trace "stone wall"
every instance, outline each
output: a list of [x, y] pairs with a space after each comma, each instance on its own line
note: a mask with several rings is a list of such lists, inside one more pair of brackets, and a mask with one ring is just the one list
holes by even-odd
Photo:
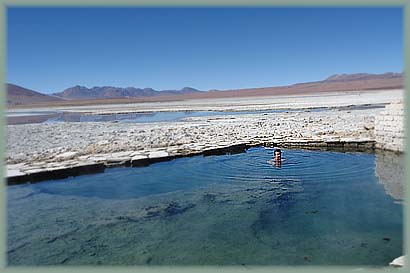
[[374, 132], [375, 134], [376, 148], [399, 152], [404, 152], [404, 108], [403, 101], [399, 101], [390, 104], [386, 106], [386, 108], [377, 115], [376, 114]]

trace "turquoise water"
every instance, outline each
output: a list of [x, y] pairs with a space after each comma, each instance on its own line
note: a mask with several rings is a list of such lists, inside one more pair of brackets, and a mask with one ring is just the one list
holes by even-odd
[[[121, 114], [117, 113], [109, 114], [100, 114], [78, 113], [73, 112], [41, 111], [24, 112], [20, 111], [12, 112], [7, 112], [8, 124], [19, 124], [42, 123], [76, 122], [110, 122], [133, 123], [169, 122], [175, 121], [179, 121], [185, 118], [194, 117], [205, 117], [229, 115], [253, 114], [274, 113], [279, 113], [295, 111], [302, 111], [304, 110], [286, 109], [280, 109], [276, 110], [246, 111], [185, 111], [163, 112], [141, 113], [127, 113]], [[308, 111], [322, 111], [327, 108], [316, 108]]]
[[96, 114], [64, 113], [52, 118], [46, 120], [45, 123], [66, 122], [102, 122], [113, 121], [125, 123], [139, 123], [162, 122], [178, 121], [185, 118], [192, 117], [204, 117], [220, 115], [231, 115], [250, 114], [273, 113], [280, 113], [293, 110], [281, 110], [249, 111], [186, 111], [164, 112], [140, 113], [112, 114], [106, 114], [102, 115]]
[[[7, 123], [11, 125], [16, 124], [45, 123], [74, 122], [110, 122], [133, 123], [169, 122], [178, 121], [191, 117], [205, 117], [231, 115], [252, 114], [275, 113], [302, 111], [305, 110], [287, 109], [280, 109], [276, 110], [246, 111], [185, 111], [163, 112], [141, 113], [127, 113], [121, 114], [117, 113], [109, 114], [96, 114], [84, 113], [48, 111], [37, 111], [25, 112], [21, 111], [9, 112], [7, 114]], [[309, 110], [313, 112], [326, 110], [328, 108], [318, 108]]]
[[6, 115], [8, 124], [19, 124], [42, 123], [75, 122], [110, 122], [133, 123], [169, 122], [183, 120], [184, 118], [195, 117], [205, 117], [229, 115], [260, 114], [291, 112], [302, 112], [306, 111], [311, 112], [318, 112], [332, 110], [362, 110], [378, 108], [384, 108], [386, 104], [366, 104], [364, 105], [356, 105], [336, 107], [319, 107], [308, 109], [281, 109], [250, 111], [181, 111], [142, 113], [128, 113], [120, 114], [116, 113], [110, 114], [96, 114], [71, 112], [53, 111], [7, 111]]
[[397, 193], [401, 183], [385, 179], [387, 173], [403, 162], [403, 156], [297, 150], [283, 150], [284, 161], [279, 168], [267, 163], [272, 155], [272, 150], [253, 148], [244, 153], [232, 155], [182, 158], [138, 168], [122, 168], [108, 169], [103, 173], [8, 187], [8, 261], [10, 265], [74, 264], [171, 265], [386, 265], [395, 258], [402, 255], [402, 204]]

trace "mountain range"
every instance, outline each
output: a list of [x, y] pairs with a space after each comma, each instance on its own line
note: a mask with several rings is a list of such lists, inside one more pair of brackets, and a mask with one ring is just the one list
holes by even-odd
[[78, 100], [89, 99], [104, 99], [127, 98], [138, 98], [145, 97], [164, 96], [168, 96], [188, 94], [196, 93], [201, 91], [195, 89], [190, 87], [185, 87], [179, 90], [166, 90], [158, 91], [151, 88], [141, 88], [129, 87], [125, 88], [106, 86], [89, 88], [82, 86], [77, 85], [58, 93], [54, 93], [53, 95], [64, 99], [74, 99]]
[[190, 87], [185, 87], [179, 90], [166, 90], [158, 91], [151, 88], [141, 88], [129, 87], [125, 88], [108, 86], [87, 88], [79, 85], [65, 89], [64, 91], [48, 95], [32, 90], [12, 84], [7, 84], [7, 106], [14, 106], [32, 104], [55, 104], [74, 105], [86, 102], [91, 103], [98, 100], [99, 104], [112, 101], [121, 102], [137, 101], [135, 102], [152, 101], [164, 101], [188, 99], [202, 99], [219, 98], [280, 95], [293, 94], [303, 94], [319, 92], [366, 90], [403, 88], [404, 82], [403, 73], [397, 73], [389, 72], [382, 74], [356, 73], [357, 74], [336, 74], [320, 81], [300, 83], [284, 86], [227, 90], [222, 91], [218, 90], [200, 91]]
[[359, 73], [353, 74], [336, 74], [329, 77], [324, 80], [323, 82], [349, 81], [366, 80], [385, 79], [402, 79], [403, 77], [403, 73], [386, 72], [388, 73], [380, 74]]

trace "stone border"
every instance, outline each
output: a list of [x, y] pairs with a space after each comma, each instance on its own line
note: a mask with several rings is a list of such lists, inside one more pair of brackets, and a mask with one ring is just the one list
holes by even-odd
[[102, 162], [98, 162], [86, 163], [70, 167], [65, 167], [46, 170], [37, 169], [35, 172], [27, 173], [23, 173], [7, 176], [7, 185], [14, 185], [26, 183], [36, 183], [47, 180], [62, 179], [86, 174], [99, 173], [104, 172], [105, 168], [120, 167], [144, 167], [154, 163], [169, 161], [178, 158], [185, 157], [189, 157], [201, 155], [207, 156], [244, 153], [247, 149], [254, 147], [271, 147], [298, 148], [314, 150], [321, 150], [345, 152], [347, 151], [368, 152], [373, 152], [375, 149], [375, 141], [370, 140], [362, 141], [355, 141], [313, 141], [281, 142], [247, 143], [228, 145], [230, 146], [207, 149], [198, 152], [192, 151], [190, 153], [170, 155], [166, 152], [156, 151], [158, 152], [152, 152], [147, 156], [134, 157], [129, 159], [113, 161], [109, 160]]
[[376, 144], [376, 148], [378, 148], [393, 151], [404, 151], [405, 134], [404, 133], [404, 122], [405, 118], [404, 111], [404, 106], [402, 101], [399, 102], [391, 103], [385, 107], [385, 109], [378, 114], [375, 118], [374, 132], [375, 136]]
[[52, 170], [44, 170], [46, 171], [15, 176], [7, 177], [7, 185], [13, 185], [22, 184], [28, 182], [34, 183], [54, 179], [62, 179], [70, 177], [79, 176], [79, 175], [96, 173], [103, 172], [107, 166], [103, 163], [95, 163], [92, 164], [77, 166], [67, 168], [63, 168]]
[[286, 148], [300, 148], [314, 150], [325, 150], [330, 151], [328, 150], [344, 152], [348, 151], [365, 152], [373, 152], [375, 149], [376, 142], [372, 140], [373, 141], [349, 141], [345, 142], [341, 141], [316, 141], [300, 142], [280, 143], [280, 146]]

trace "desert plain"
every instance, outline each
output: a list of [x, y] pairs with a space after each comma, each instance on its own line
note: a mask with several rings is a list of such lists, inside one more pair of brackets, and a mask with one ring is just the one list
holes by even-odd
[[264, 145], [280, 147], [338, 147], [362, 149], [373, 148], [375, 140], [374, 125], [376, 116], [390, 103], [400, 103], [403, 99], [403, 89], [390, 89], [386, 90], [361, 90], [282, 95], [227, 98], [197, 99], [189, 99], [177, 101], [168, 101], [69, 106], [53, 105], [9, 109], [7, 115], [18, 116], [20, 112], [53, 111], [86, 115], [103, 115], [131, 113], [147, 113], [189, 111], [206, 111], [235, 112], [235, 114], [189, 117], [174, 121], [143, 123], [99, 122], [66, 122], [7, 125], [6, 134], [6, 152], [7, 176], [9, 180], [22, 181], [33, 180], [37, 174], [47, 174], [46, 177], [69, 170], [74, 174], [77, 167], [82, 171], [89, 169], [96, 169], [125, 164], [138, 165], [138, 162], [163, 160], [215, 151], [229, 151], [229, 147], [244, 147]]

